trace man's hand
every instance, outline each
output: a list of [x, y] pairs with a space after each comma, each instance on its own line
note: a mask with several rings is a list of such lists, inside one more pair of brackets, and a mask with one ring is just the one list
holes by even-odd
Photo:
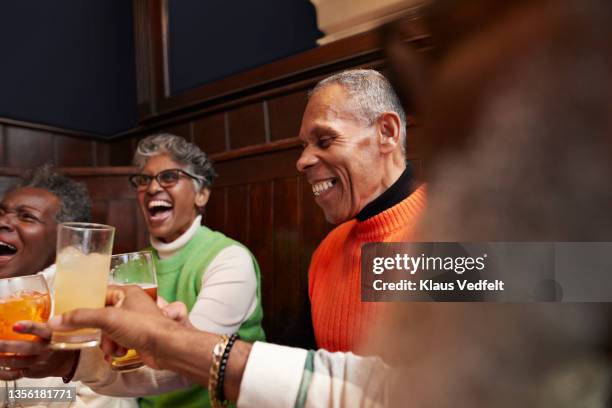
[[[91, 327], [100, 328], [104, 332], [103, 341], [103, 349], [108, 356], [128, 348], [136, 349], [147, 366], [174, 371], [204, 385], [207, 385], [213, 348], [219, 340], [219, 336], [194, 329], [189, 322], [186, 306], [177, 302], [170, 304], [161, 304], [161, 308], [140, 288], [133, 286], [123, 286], [109, 289], [107, 293], [107, 305], [114, 306], [101, 309], [78, 309], [53, 318], [48, 323], [52, 330], [65, 331]], [[238, 341], [232, 350], [226, 371], [225, 386], [226, 395], [232, 402], [237, 400], [242, 377], [251, 348], [250, 344]]]
[[39, 378], [55, 376], [59, 377], [67, 375], [71, 370], [78, 353], [74, 351], [53, 351], [48, 347], [51, 331], [47, 324], [25, 321], [14, 324], [14, 331], [24, 334], [32, 334], [40, 338], [32, 341], [14, 340], [0, 340], [0, 353], [14, 353], [19, 356], [0, 356], [0, 366], [11, 369], [5, 370], [0, 370], [0, 380], [10, 381], [23, 377]]
[[[163, 310], [158, 308], [155, 302], [141, 289], [136, 286], [109, 287], [106, 301], [108, 306], [113, 306], [100, 309], [78, 309], [50, 319], [48, 324], [53, 331], [67, 331], [82, 328], [94, 327], [102, 329], [105, 335], [101, 346], [107, 356], [120, 355], [127, 349], [136, 349], [146, 364], [154, 368], [165, 368], [159, 363], [170, 358], [165, 342], [169, 334], [176, 335], [177, 332], [188, 330], [185, 326], [166, 317]], [[166, 313], [175, 318], [186, 320], [186, 308], [171, 303], [168, 307], [172, 306]]]

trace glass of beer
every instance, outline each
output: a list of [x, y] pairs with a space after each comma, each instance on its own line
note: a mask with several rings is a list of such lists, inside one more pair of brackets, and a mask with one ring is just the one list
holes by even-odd
[[[115, 228], [107, 225], [87, 223], [62, 223], [58, 227], [54, 297], [55, 307], [54, 314], [58, 315], [67, 312], [80, 308], [101, 308], [105, 306], [105, 300]], [[65, 332], [53, 332], [51, 342], [51, 347], [56, 350], [85, 348], [99, 345], [101, 336], [101, 330], [92, 328], [88, 328]]]
[[[153, 254], [149, 251], [137, 252], [113, 255], [111, 258], [110, 284], [121, 286], [126, 285], [136, 285], [143, 289], [153, 300], [157, 300], [157, 282], [155, 266], [153, 260]], [[144, 365], [140, 357], [136, 351], [129, 349], [124, 356], [112, 358], [111, 369], [118, 371], [125, 371], [139, 368]]]

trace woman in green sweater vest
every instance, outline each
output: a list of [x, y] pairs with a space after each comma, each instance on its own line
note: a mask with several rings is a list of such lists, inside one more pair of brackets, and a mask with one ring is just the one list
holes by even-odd
[[[167, 134], [160, 134], [141, 139], [134, 157], [134, 163], [139, 169], [139, 173], [131, 176], [130, 181], [137, 192], [138, 201], [148, 229], [158, 275], [158, 296], [169, 302], [179, 301], [185, 303], [188, 309], [190, 322], [198, 329], [219, 334], [239, 333], [241, 339], [252, 342], [265, 339], [261, 323], [263, 315], [261, 306], [260, 273], [258, 265], [254, 257], [244, 246], [220, 233], [201, 225], [201, 213], [210, 195], [210, 186], [216, 174], [206, 155], [195, 145], [178, 136]], [[185, 390], [140, 399], [140, 407], [209, 407], [208, 391], [202, 387], [196, 386]]]

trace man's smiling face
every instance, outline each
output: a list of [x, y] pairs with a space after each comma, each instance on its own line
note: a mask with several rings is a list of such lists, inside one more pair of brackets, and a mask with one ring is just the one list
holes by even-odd
[[332, 84], [317, 91], [310, 99], [304, 113], [299, 136], [303, 143], [304, 149], [297, 163], [297, 169], [305, 175], [312, 188], [316, 203], [322, 208], [328, 222], [339, 224], [356, 216], [362, 209], [386, 189], [382, 182], [383, 176], [383, 168], [380, 164], [382, 158], [377, 137], [378, 131], [376, 124], [369, 124], [357, 117], [350, 103], [350, 97], [340, 85]]
[[44, 189], [29, 187], [15, 188], [6, 194], [0, 204], [0, 278], [35, 274], [48, 266], [54, 261], [55, 253], [57, 222], [56, 217], [60, 208], [60, 200], [56, 195]]

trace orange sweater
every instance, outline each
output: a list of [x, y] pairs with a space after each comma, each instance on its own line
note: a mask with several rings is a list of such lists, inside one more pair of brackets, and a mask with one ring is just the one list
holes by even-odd
[[331, 351], [356, 351], [372, 320], [376, 318], [384, 307], [386, 303], [361, 302], [360, 286], [361, 282], [361, 245], [368, 242], [395, 242], [404, 241], [411, 236], [425, 206], [426, 198], [425, 186], [421, 185], [408, 197], [394, 206], [362, 222], [353, 219], [340, 225], [330, 232], [317, 249], [313, 255], [309, 271], [309, 290], [314, 330], [318, 347]]

